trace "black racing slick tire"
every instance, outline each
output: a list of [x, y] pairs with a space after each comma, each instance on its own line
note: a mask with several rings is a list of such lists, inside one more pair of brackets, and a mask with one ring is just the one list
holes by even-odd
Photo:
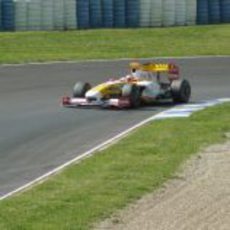
[[187, 103], [189, 101], [191, 94], [191, 88], [190, 84], [188, 80], [182, 79], [184, 80], [176, 80], [172, 81], [171, 86], [171, 90], [172, 98], [175, 103]]
[[85, 94], [91, 87], [89, 83], [79, 82], [78, 82], [74, 85], [73, 90], [73, 97], [77, 98], [78, 97], [85, 97]]
[[140, 90], [138, 86], [133, 84], [127, 84], [122, 87], [122, 97], [129, 98], [130, 102], [131, 109], [132, 108], [136, 108], [140, 106], [141, 102], [140, 94]]

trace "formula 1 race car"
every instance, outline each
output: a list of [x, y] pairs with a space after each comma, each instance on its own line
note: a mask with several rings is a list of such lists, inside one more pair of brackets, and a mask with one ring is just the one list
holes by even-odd
[[[135, 108], [143, 104], [147, 104], [162, 100], [169, 99], [176, 103], [186, 103], [189, 101], [191, 93], [191, 87], [189, 81], [185, 79], [181, 79], [179, 76], [179, 67], [174, 64], [167, 64], [145, 63], [143, 64], [136, 62], [130, 63], [131, 70], [129, 75], [116, 79], [111, 79], [106, 82], [93, 87], [89, 83], [79, 82], [76, 83], [73, 89], [73, 97], [62, 97], [62, 105], [65, 107], [92, 106], [99, 106], [105, 108], [111, 107], [124, 108]], [[163, 81], [163, 74], [167, 74]]]

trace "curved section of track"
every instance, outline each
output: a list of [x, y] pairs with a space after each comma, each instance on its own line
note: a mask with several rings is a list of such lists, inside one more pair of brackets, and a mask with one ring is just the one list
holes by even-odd
[[[70, 63], [56, 64], [12, 66], [0, 66], [0, 179], [0, 196], [1, 196], [21, 186], [51, 170], [82, 153], [123, 131], [137, 123], [171, 106], [167, 105], [141, 108], [137, 110], [127, 110], [123, 111], [115, 110], [85, 109], [66, 109], [59, 106], [59, 100], [63, 94], [71, 94], [71, 88], [76, 81], [81, 80], [87, 81], [96, 84], [111, 77], [121, 76], [126, 74], [128, 61], [111, 61], [107, 62]], [[182, 75], [190, 80], [193, 90], [193, 94], [192, 101], [196, 101], [230, 96], [230, 92], [229, 88], [230, 84], [229, 72], [230, 57], [219, 58], [177, 59], [176, 62], [182, 67]]]

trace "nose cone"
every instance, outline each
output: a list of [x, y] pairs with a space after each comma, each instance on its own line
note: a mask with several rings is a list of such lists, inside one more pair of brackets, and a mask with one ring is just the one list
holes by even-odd
[[86, 94], [86, 96], [85, 94], [86, 98], [93, 98], [97, 100], [100, 100], [102, 97], [101, 93], [97, 91], [93, 90], [89, 90]]

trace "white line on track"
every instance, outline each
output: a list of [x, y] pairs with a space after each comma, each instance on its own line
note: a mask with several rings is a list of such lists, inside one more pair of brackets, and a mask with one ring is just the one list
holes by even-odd
[[194, 104], [189, 104], [178, 106], [176, 106], [172, 108], [159, 113], [144, 120], [124, 131], [118, 134], [112, 138], [83, 153], [75, 158], [52, 170], [45, 174], [26, 184], [0, 197], [0, 200], [3, 200], [25, 190], [38, 183], [43, 181], [49, 177], [59, 172], [71, 164], [79, 162], [87, 157], [88, 157], [97, 151], [99, 151], [106, 148], [110, 145], [114, 143], [122, 138], [134, 130], [150, 122], [151, 121], [160, 119], [173, 118], [188, 117], [193, 113], [195, 112], [206, 108], [212, 106], [226, 102], [230, 102], [230, 98], [223, 98], [221, 99], [216, 99], [202, 102]]
[[47, 173], [36, 179], [9, 193], [0, 197], [0, 200], [6, 199], [7, 198], [30, 187], [34, 185], [39, 182], [43, 181], [44, 180], [50, 176], [53, 175], [62, 170], [68, 166], [81, 160], [89, 156], [95, 152], [105, 148], [110, 145], [114, 143], [116, 141], [120, 139], [132, 131], [140, 127], [154, 119], [155, 115], [151, 117], [146, 119], [141, 122], [122, 132], [112, 138], [85, 152], [73, 159], [69, 161]]
[[117, 62], [122, 61], [141, 60], [147, 60], [151, 59], [155, 60], [162, 59], [176, 59], [174, 60], [183, 59], [202, 59], [220, 58], [230, 58], [230, 56], [228, 55], [215, 55], [211, 56], [206, 55], [202, 56], [194, 56], [176, 57], [157, 57], [139, 58], [131, 58], [105, 59], [97, 59], [83, 60], [65, 61], [59, 61], [41, 62], [22, 63], [20, 64], [0, 64], [0, 68], [1, 66], [3, 67], [18, 66], [37, 65], [44, 65], [61, 64], [67, 64], [82, 63], [101, 62]]

